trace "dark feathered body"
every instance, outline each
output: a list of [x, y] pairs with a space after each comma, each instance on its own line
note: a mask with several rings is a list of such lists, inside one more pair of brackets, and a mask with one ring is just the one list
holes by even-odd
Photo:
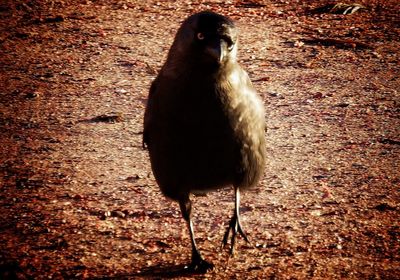
[[191, 206], [190, 193], [203, 192], [233, 184], [235, 191], [235, 208], [223, 239], [223, 245], [227, 244], [231, 232], [231, 253], [233, 253], [236, 237], [238, 233], [247, 241], [247, 237], [241, 227], [239, 210], [240, 198], [240, 190], [255, 185], [263, 173], [265, 157], [265, 133], [263, 104], [255, 92], [246, 73], [236, 62], [237, 40], [237, 31], [232, 21], [225, 17], [211, 12], [202, 12], [193, 15], [185, 20], [178, 31], [165, 63], [151, 87], [145, 114], [143, 143], [149, 150], [152, 169], [156, 179], [162, 191], [166, 196], [178, 201], [183, 217], [187, 222], [192, 244], [192, 261], [188, 268], [198, 272], [204, 272], [212, 268], [212, 264], [203, 259], [197, 247], [191, 217]]
[[[225, 60], [218, 64], [212, 61], [200, 51], [201, 47], [192, 43], [191, 34], [196, 34], [195, 28], [202, 29], [198, 17], [191, 16], [182, 26], [178, 32], [166, 62], [151, 87], [148, 103], [145, 114], [144, 131], [144, 141], [149, 150], [152, 168], [156, 179], [163, 193], [168, 197], [178, 200], [193, 192], [201, 192], [230, 185], [241, 188], [254, 186], [263, 172], [265, 157], [265, 125], [263, 105], [253, 88], [246, 73], [236, 61], [236, 44]], [[236, 42], [236, 31], [230, 21], [214, 28], [226, 28], [232, 38]], [[210, 21], [204, 21], [203, 25], [207, 25]]]

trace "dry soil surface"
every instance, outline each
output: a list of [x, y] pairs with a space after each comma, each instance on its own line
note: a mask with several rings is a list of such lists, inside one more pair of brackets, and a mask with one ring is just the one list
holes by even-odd
[[[397, 0], [358, 1], [365, 6], [352, 14], [334, 13], [325, 5], [333, 1], [230, 1], [40, 0], [10, 1], [0, 3], [0, 279], [161, 279], [165, 278], [228, 279], [398, 279], [400, 272], [400, 94], [399, 62], [400, 36], [399, 5]], [[190, 243], [188, 233], [177, 204], [164, 198], [158, 188], [151, 172], [147, 151], [142, 149], [142, 120], [149, 87], [165, 58], [178, 26], [190, 14], [202, 10], [214, 10], [235, 19], [240, 31], [239, 61], [248, 72], [266, 107], [268, 159], [264, 177], [257, 187], [243, 194], [241, 210], [244, 227], [251, 239], [251, 245], [238, 239], [237, 252], [233, 257], [220, 247], [224, 231], [233, 210], [233, 190], [226, 189], [195, 198], [194, 220], [198, 243], [205, 257], [215, 264], [215, 269], [203, 275], [190, 274], [183, 269], [190, 259]]]

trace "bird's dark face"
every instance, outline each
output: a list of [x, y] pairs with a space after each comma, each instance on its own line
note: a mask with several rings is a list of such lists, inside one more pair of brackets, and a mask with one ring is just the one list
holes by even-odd
[[237, 31], [233, 22], [229, 19], [221, 15], [211, 12], [201, 12], [191, 16], [185, 20], [177, 34], [175, 41], [177, 47], [181, 53], [184, 53], [198, 64], [214, 66], [220, 66], [224, 64], [228, 61], [236, 61], [236, 53]]
[[236, 45], [237, 34], [236, 33], [236, 29], [232, 21], [220, 15], [207, 12], [198, 14], [197, 25], [193, 29], [193, 46], [198, 53], [207, 61], [222, 64], [231, 58], [235, 58], [235, 54], [234, 49]]

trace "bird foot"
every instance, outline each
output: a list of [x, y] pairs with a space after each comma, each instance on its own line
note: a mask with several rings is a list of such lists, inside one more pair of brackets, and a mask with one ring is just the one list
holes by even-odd
[[188, 272], [195, 273], [203, 274], [211, 270], [213, 270], [214, 266], [213, 264], [204, 260], [201, 256], [196, 254], [196, 255], [192, 257], [192, 261], [190, 265], [185, 267], [185, 268]]
[[222, 247], [224, 247], [228, 244], [228, 240], [230, 233], [231, 232], [232, 232], [230, 248], [230, 252], [232, 256], [234, 254], [234, 250], [236, 238], [236, 235], [239, 233], [247, 243], [251, 243], [250, 242], [247, 236], [242, 229], [240, 222], [237, 216], [235, 214], [231, 219], [231, 220], [227, 229], [224, 235], [224, 237], [222, 243]]

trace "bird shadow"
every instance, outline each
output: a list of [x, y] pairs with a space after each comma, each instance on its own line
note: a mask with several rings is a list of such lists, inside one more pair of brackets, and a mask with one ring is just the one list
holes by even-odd
[[124, 279], [127, 277], [136, 277], [154, 279], [170, 279], [178, 277], [188, 277], [201, 274], [205, 274], [204, 273], [196, 271], [189, 269], [187, 265], [165, 264], [161, 265], [155, 265], [143, 268], [140, 272], [135, 273], [131, 273], [122, 275], [117, 275], [112, 279]]

